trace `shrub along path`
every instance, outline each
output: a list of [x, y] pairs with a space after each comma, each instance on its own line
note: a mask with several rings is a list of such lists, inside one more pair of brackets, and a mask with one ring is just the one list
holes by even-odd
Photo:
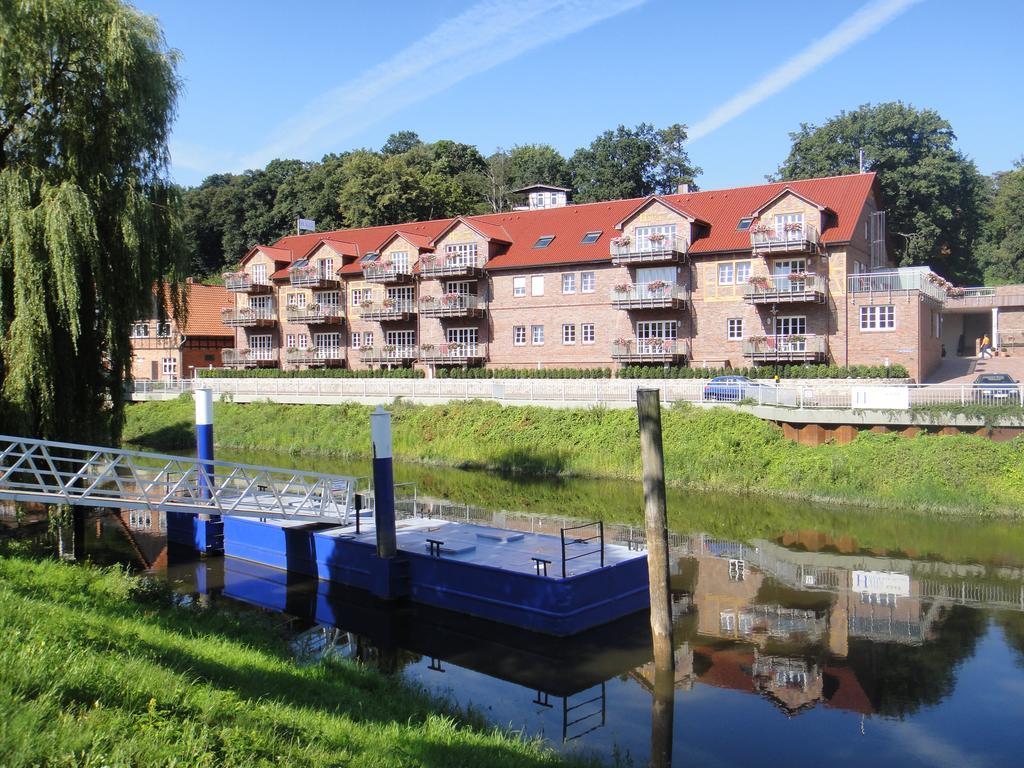
[[169, 592], [121, 571], [0, 556], [0, 761], [7, 768], [22, 766], [404, 766], [537, 766], [565, 764], [564, 759], [537, 743], [523, 741], [449, 714], [437, 702], [398, 681], [342, 660], [301, 666], [289, 657], [281, 624], [251, 612], [237, 613], [230, 609], [174, 606]]
[[[1024, 512], [1024, 438], [1002, 444], [977, 436], [921, 436], [913, 438], [863, 432], [848, 445], [801, 446], [785, 439], [779, 428], [756, 417], [723, 408], [702, 409], [678, 405], [663, 412], [667, 479], [673, 485], [703, 489], [816, 497], [882, 506], [1019, 514]], [[431, 406], [396, 404], [393, 408], [394, 457], [400, 460], [538, 474], [640, 479], [637, 417], [631, 409], [556, 409], [537, 407], [508, 407], [477, 401]], [[369, 457], [369, 405], [305, 405], [216, 403], [214, 433], [218, 445], [228, 448], [353, 458]], [[171, 401], [140, 403], [128, 407], [124, 440], [157, 450], [190, 448], [193, 444], [191, 397]]]

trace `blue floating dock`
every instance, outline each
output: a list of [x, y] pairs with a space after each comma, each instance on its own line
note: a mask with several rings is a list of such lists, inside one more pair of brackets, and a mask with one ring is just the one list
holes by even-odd
[[566, 540], [564, 577], [561, 537], [426, 518], [405, 519], [396, 524], [398, 556], [388, 559], [378, 558], [372, 518], [361, 519], [358, 533], [355, 525], [342, 526], [224, 517], [224, 555], [365, 590], [380, 598], [406, 600], [556, 636], [570, 636], [649, 607], [646, 554], [611, 544], [596, 550], [593, 541]]

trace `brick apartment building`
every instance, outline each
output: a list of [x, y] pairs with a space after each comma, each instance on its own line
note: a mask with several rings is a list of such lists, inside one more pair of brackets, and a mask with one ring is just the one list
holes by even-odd
[[[397, 366], [604, 367], [632, 364], [734, 366], [829, 362], [839, 365], [902, 363], [919, 381], [938, 363], [945, 341], [942, 314], [958, 301], [962, 312], [977, 314], [992, 336], [1024, 337], [1024, 306], [955, 288], [926, 268], [894, 269], [874, 173], [576, 205], [566, 204], [565, 189], [530, 187], [530, 210], [291, 236], [249, 250], [239, 272], [225, 276], [229, 296], [221, 318], [235, 333], [234, 345], [224, 351], [223, 364], [230, 367]], [[957, 317], [962, 337], [968, 322]]]
[[220, 367], [222, 350], [234, 344], [234, 330], [224, 325], [221, 319], [221, 309], [233, 299], [225, 288], [188, 282], [184, 296], [188, 306], [187, 322], [181, 328], [175, 320], [169, 304], [165, 302], [164, 312], [158, 312], [155, 299], [149, 316], [134, 323], [130, 335], [133, 353], [132, 376], [134, 380], [171, 380], [183, 377], [190, 377], [196, 368]]

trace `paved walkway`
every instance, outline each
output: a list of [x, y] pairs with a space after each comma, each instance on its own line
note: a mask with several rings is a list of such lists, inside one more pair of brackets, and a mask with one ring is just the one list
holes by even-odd
[[1007, 373], [1019, 382], [1024, 381], [1024, 354], [1017, 350], [1015, 355], [1011, 357], [1001, 356], [983, 359], [974, 357], [946, 357], [924, 382], [928, 383], [959, 384], [972, 382], [976, 376], [982, 373]]

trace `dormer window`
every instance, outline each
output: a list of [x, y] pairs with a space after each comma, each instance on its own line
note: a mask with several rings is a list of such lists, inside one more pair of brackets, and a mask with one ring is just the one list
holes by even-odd
[[360, 260], [360, 264], [367, 264], [375, 262], [379, 259], [379, 254], [375, 252], [369, 252], [363, 256]]
[[533, 248], [537, 249], [544, 248], [548, 247], [555, 238], [555, 235], [546, 235], [538, 238], [533, 247]]
[[753, 222], [753, 217], [744, 217], [739, 220], [737, 227], [737, 231], [744, 231], [749, 230]]

